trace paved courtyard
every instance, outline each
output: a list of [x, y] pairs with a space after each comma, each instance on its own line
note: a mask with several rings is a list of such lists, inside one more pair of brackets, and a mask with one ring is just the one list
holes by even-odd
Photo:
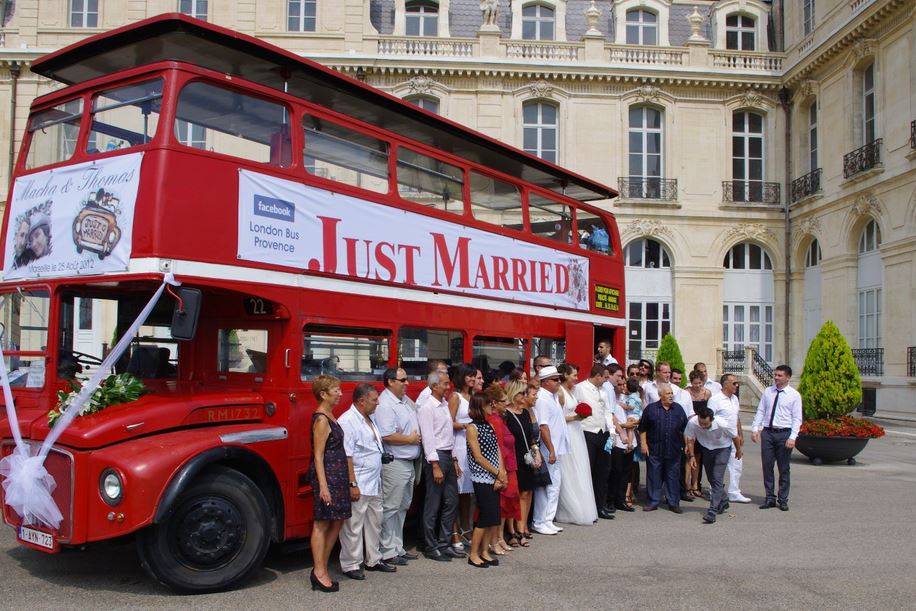
[[[570, 527], [558, 537], [537, 537], [528, 550], [515, 551], [501, 566], [482, 571], [458, 562], [442, 564], [421, 559], [391, 575], [370, 574], [365, 582], [342, 581], [340, 594], [323, 595], [307, 590], [309, 563], [306, 553], [271, 555], [261, 574], [241, 591], [191, 597], [175, 596], [149, 579], [137, 564], [132, 545], [49, 556], [18, 547], [8, 526], [0, 534], [0, 607], [65, 608], [143, 607], [252, 608], [307, 608], [332, 604], [344, 608], [603, 608], [729, 608], [916, 608], [916, 537], [913, 533], [916, 502], [916, 429], [897, 423], [885, 438], [871, 442], [854, 468], [843, 465], [814, 467], [798, 456], [793, 464], [793, 491], [789, 513], [736, 505], [714, 526], [701, 525], [701, 503], [686, 504], [686, 513], [680, 516], [664, 511], [623, 515], [593, 527]], [[758, 448], [750, 446], [742, 489], [757, 502], [762, 491]]]

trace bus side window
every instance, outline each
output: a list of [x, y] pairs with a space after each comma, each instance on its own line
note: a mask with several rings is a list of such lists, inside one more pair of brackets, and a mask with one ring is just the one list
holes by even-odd
[[557, 339], [533, 337], [532, 342], [530, 369], [533, 376], [534, 370], [534, 362], [537, 357], [544, 356], [551, 359], [554, 365], [564, 362], [566, 358], [566, 343], [565, 339]]
[[156, 79], [102, 92], [95, 97], [92, 104], [92, 118], [87, 143], [87, 153], [93, 154], [128, 148], [148, 143], [155, 137], [162, 103], [163, 79]]
[[24, 165], [25, 169], [31, 169], [68, 160], [74, 154], [79, 133], [83, 102], [78, 98], [33, 114], [29, 121], [28, 131], [31, 135], [30, 142]]
[[478, 368], [483, 374], [485, 384], [494, 381], [500, 381], [507, 377], [514, 368], [524, 368], [525, 349], [527, 343], [527, 339], [487, 337], [477, 336], [473, 338], [472, 349], [472, 364]]
[[398, 192], [403, 199], [460, 215], [464, 213], [463, 191], [464, 175], [461, 168], [429, 156], [402, 147], [397, 150], [397, 172]]
[[390, 337], [392, 333], [386, 329], [372, 329], [325, 325], [310, 324], [305, 327], [303, 335], [303, 355], [301, 365], [301, 380], [313, 380], [320, 375], [332, 375], [344, 381], [377, 381], [388, 366]]
[[437, 330], [404, 327], [398, 331], [398, 357], [400, 365], [406, 372], [411, 379], [425, 381], [428, 369], [427, 365], [430, 360], [441, 360], [450, 366], [457, 363], [463, 362], [463, 333], [459, 331]]
[[529, 192], [529, 214], [532, 233], [540, 237], [567, 244], [572, 244], [572, 230], [573, 210], [571, 206], [556, 202], [533, 192]]
[[304, 147], [303, 151], [305, 167], [310, 174], [380, 193], [387, 193], [389, 189], [389, 144], [385, 142], [317, 117], [305, 116], [303, 120]]
[[470, 177], [471, 208], [474, 218], [507, 228], [522, 231], [524, 227], [521, 193], [518, 187], [512, 184], [471, 170]]
[[218, 371], [232, 373], [251, 373], [262, 374], [266, 372], [267, 367], [268, 331], [264, 329], [220, 329], [218, 341]]
[[613, 242], [611, 238], [611, 234], [604, 219], [597, 215], [582, 209], [578, 207], [577, 212], [578, 243], [581, 248], [591, 251], [609, 255], [613, 255]]

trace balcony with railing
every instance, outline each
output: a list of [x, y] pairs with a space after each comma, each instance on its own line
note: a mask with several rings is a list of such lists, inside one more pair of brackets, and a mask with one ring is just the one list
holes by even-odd
[[608, 61], [613, 64], [632, 64], [666, 66], [681, 66], [687, 64], [689, 60], [689, 51], [685, 48], [678, 48], [638, 45], [608, 45], [606, 48]]
[[748, 204], [770, 206], [781, 206], [781, 191], [780, 184], [776, 182], [768, 182], [753, 180], [732, 180], [722, 182], [723, 194], [723, 203], [730, 204]]
[[530, 61], [573, 62], [580, 60], [580, 54], [584, 52], [584, 46], [578, 43], [567, 43], [552, 41], [518, 40], [511, 40], [503, 43], [505, 47], [506, 57], [513, 59], [522, 59]]
[[721, 352], [722, 366], [722, 373], [740, 374], [745, 372], [746, 368], [745, 357], [745, 352], [744, 348], [739, 350], [724, 350]]
[[907, 347], [907, 377], [916, 377], [916, 347]]
[[677, 179], [668, 179], [653, 177], [631, 177], [619, 177], [619, 183], [620, 197], [624, 199], [639, 199], [672, 202], [677, 200], [678, 187]]
[[884, 375], [884, 348], [861, 348], [859, 349], [852, 349], [853, 356], [861, 376], [866, 377], [879, 377]]
[[844, 177], [848, 179], [881, 166], [881, 151], [882, 139], [879, 138], [851, 152], [844, 155]]
[[712, 65], [715, 68], [734, 70], [748, 72], [779, 72], [782, 68], [784, 55], [765, 52], [758, 52], [727, 50], [711, 50], [709, 53]]
[[818, 168], [792, 181], [792, 202], [794, 203], [819, 193], [821, 190], [821, 183], [822, 169]]
[[421, 37], [391, 36], [383, 36], [378, 38], [378, 54], [388, 56], [454, 57], [472, 57], [477, 55], [475, 48], [478, 39], [462, 38], [443, 38]]

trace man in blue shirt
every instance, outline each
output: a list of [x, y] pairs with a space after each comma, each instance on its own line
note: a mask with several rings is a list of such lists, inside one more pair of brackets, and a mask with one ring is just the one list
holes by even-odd
[[666, 488], [668, 508], [675, 513], [684, 513], [680, 506], [680, 472], [682, 455], [684, 451], [684, 432], [687, 422], [686, 414], [674, 401], [674, 392], [668, 383], [659, 383], [658, 388], [660, 399], [646, 407], [640, 420], [639, 428], [642, 452], [647, 458], [647, 487], [648, 503], [642, 510], [647, 511], [655, 511], [660, 503], [663, 481]]

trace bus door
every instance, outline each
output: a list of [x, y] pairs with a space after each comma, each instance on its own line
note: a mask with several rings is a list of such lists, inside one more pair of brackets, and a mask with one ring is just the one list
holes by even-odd
[[594, 331], [592, 341], [592, 355], [596, 358], [598, 351], [598, 344], [602, 341], [609, 341], [611, 345], [611, 354], [621, 366], [625, 366], [627, 354], [626, 353], [626, 344], [623, 327], [619, 327], [598, 325], [594, 325]]

